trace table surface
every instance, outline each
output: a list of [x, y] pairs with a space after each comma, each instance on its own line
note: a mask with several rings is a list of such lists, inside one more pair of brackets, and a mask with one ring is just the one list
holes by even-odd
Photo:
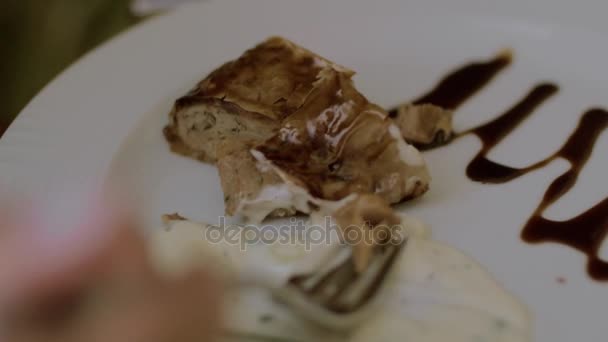
[[0, 5], [0, 67], [0, 136], [25, 105], [49, 82], [62, 71], [89, 50], [139, 21], [129, 10], [129, 0], [1, 0]]

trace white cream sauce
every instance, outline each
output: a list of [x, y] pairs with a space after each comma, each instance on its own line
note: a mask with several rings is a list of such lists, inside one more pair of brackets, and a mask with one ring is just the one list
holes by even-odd
[[[272, 301], [267, 291], [253, 289], [230, 294], [227, 299], [227, 317], [230, 329], [246, 334], [255, 334], [280, 338], [290, 341], [314, 341], [318, 340], [364, 342], [372, 341], [455, 342], [527, 342], [531, 340], [531, 321], [526, 308], [496, 282], [476, 261], [451, 247], [430, 239], [428, 232], [419, 221], [404, 217], [403, 224], [410, 238], [392, 276], [387, 279], [387, 287], [378, 302], [378, 312], [374, 318], [347, 337], [332, 335], [300, 320], [284, 307]], [[175, 223], [170, 231], [159, 233], [151, 241], [153, 259], [164, 273], [173, 274], [182, 272], [189, 267], [207, 267], [211, 264], [234, 276], [245, 267], [252, 264], [265, 265], [281, 271], [285, 278], [291, 273], [298, 272], [313, 268], [324, 260], [324, 256], [333, 246], [319, 245], [308, 251], [297, 245], [288, 246], [257, 246], [245, 252], [239, 250], [238, 246], [211, 244], [203, 241], [205, 225], [184, 221]], [[312, 223], [321, 224], [321, 215], [314, 216]]]

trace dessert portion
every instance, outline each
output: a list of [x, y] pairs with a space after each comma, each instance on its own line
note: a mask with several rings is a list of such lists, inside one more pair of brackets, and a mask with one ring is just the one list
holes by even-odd
[[[227, 63], [212, 73], [187, 95], [177, 101], [170, 115], [170, 123], [164, 131], [173, 151], [203, 161], [217, 164], [224, 192], [227, 215], [242, 215], [245, 211], [256, 212], [258, 217], [292, 216], [299, 211], [310, 213], [310, 205], [293, 203], [299, 195], [320, 200], [338, 201], [352, 194], [377, 194], [392, 204], [420, 196], [428, 190], [430, 177], [424, 161], [418, 151], [403, 140], [402, 135], [385, 110], [367, 100], [354, 86], [352, 81], [353, 71], [331, 62], [283, 38], [274, 37], [246, 52], [237, 60]], [[419, 128], [405, 129], [408, 123], [402, 120], [401, 131], [409, 132]]]
[[443, 145], [449, 142], [453, 135], [452, 120], [454, 112], [431, 104], [421, 104], [417, 105], [411, 104], [404, 104], [391, 111], [390, 115], [400, 130], [403, 138], [408, 142], [422, 149]]
[[[352, 248], [353, 276], [365, 276], [374, 254], [393, 241], [406, 241], [398, 263], [385, 282], [386, 286], [372, 304], [377, 314], [356, 329], [345, 334], [332, 335], [298, 316], [272, 298], [267, 288], [229, 289], [226, 306], [230, 330], [239, 335], [291, 340], [295, 334], [304, 340], [351, 341], [478, 341], [525, 342], [530, 340], [530, 319], [525, 309], [471, 258], [452, 248], [431, 240], [429, 230], [418, 220], [396, 213], [390, 205], [420, 196], [429, 189], [430, 177], [425, 161], [415, 146], [426, 148], [447, 143], [452, 137], [452, 112], [430, 104], [406, 104], [389, 113], [369, 100], [355, 88], [352, 79], [354, 72], [325, 59], [282, 38], [275, 36], [213, 72], [186, 96], [177, 101], [165, 133], [173, 151], [217, 165], [222, 185], [227, 214], [243, 216], [249, 223], [258, 223], [270, 216], [292, 216], [299, 212], [311, 215], [307, 227], [318, 227], [330, 237], [318, 244], [297, 240], [251, 245], [246, 249], [224, 240], [212, 243], [203, 239], [210, 226], [191, 222], [178, 215], [165, 216], [169, 229], [151, 239], [151, 258], [163, 274], [177, 276], [192, 268], [213, 264], [234, 283], [255, 266], [272, 268], [281, 287], [295, 276], [311, 274], [330, 261], [336, 249], [346, 242]], [[359, 238], [354, 240], [348, 233], [353, 228]]]
[[196, 86], [190, 93], [176, 101], [174, 108], [170, 115], [170, 123], [164, 130], [174, 152], [215, 164], [219, 158], [218, 149], [223, 142], [239, 142], [253, 144], [264, 141], [275, 133], [282, 120], [300, 108], [316, 85], [319, 73], [328, 67], [350, 76], [353, 72], [337, 65], [285, 39], [278, 37], [272, 37], [254, 48], [245, 52], [240, 58], [225, 64], [213, 72]]
[[300, 186], [316, 198], [333, 201], [341, 200], [352, 194], [376, 194], [393, 204], [422, 195], [429, 189], [430, 177], [426, 164], [419, 151], [405, 142], [385, 110], [369, 101], [355, 89], [350, 75], [329, 68], [321, 71], [316, 87], [299, 109], [284, 120], [278, 133], [268, 140], [255, 148], [257, 161], [271, 165], [284, 180]]

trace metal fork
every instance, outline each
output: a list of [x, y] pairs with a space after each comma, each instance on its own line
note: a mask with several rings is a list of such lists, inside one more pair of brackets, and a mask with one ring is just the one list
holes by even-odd
[[[372, 303], [378, 298], [387, 277], [391, 273], [398, 258], [406, 243], [405, 239], [398, 242], [381, 247], [374, 255], [368, 268], [363, 273], [357, 273], [353, 262], [352, 249], [348, 246], [342, 246], [336, 253], [331, 260], [314, 273], [291, 276], [288, 281], [279, 286], [269, 280], [263, 286], [268, 287], [279, 301], [286, 304], [303, 318], [324, 328], [336, 331], [344, 331], [354, 327], [368, 318], [373, 314]], [[273, 275], [256, 273], [255, 279], [272, 279]]]

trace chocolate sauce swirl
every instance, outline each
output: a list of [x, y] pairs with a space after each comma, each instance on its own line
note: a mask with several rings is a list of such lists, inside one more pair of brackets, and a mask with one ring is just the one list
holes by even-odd
[[608, 128], [608, 111], [601, 109], [591, 109], [583, 115], [577, 128], [561, 149], [547, 160], [563, 158], [570, 162], [571, 166], [569, 170], [553, 181], [547, 190], [542, 201], [523, 229], [522, 238], [526, 241], [531, 243], [552, 242], [564, 244], [578, 250], [587, 255], [588, 259], [587, 270], [594, 279], [608, 281], [608, 264], [599, 257], [600, 248], [608, 233], [608, 198], [581, 214], [569, 220], [563, 221], [555, 221], [547, 219], [542, 216], [545, 210], [574, 187], [581, 171], [589, 158], [601, 133]]
[[482, 142], [482, 149], [470, 163], [467, 168], [467, 176], [472, 180], [485, 183], [504, 183], [519, 177], [546, 165], [551, 160], [544, 160], [528, 167], [524, 168], [515, 168], [496, 163], [487, 158], [487, 154], [516, 128], [538, 108], [542, 104], [549, 98], [557, 93], [558, 87], [552, 84], [542, 84], [532, 89], [524, 98], [505, 113], [493, 120], [483, 125], [462, 134], [474, 134], [480, 138]]
[[570, 162], [571, 168], [555, 180], [548, 188], [542, 200], [524, 227], [522, 234], [522, 240], [531, 243], [553, 242], [563, 244], [583, 252], [588, 258], [588, 271], [593, 279], [608, 281], [608, 264], [599, 258], [599, 254], [602, 243], [608, 234], [608, 198], [575, 218], [564, 221], [553, 221], [543, 217], [543, 212], [574, 187], [582, 170], [589, 158], [601, 133], [608, 128], [608, 112], [602, 109], [592, 109], [583, 114], [578, 126], [560, 150], [548, 157], [530, 166], [523, 168], [515, 168], [500, 164], [487, 159], [487, 153], [528, 117], [543, 102], [558, 91], [555, 86], [546, 84], [535, 88], [520, 102], [509, 111], [488, 123], [468, 132], [476, 135], [483, 141], [482, 149], [467, 167], [467, 175], [472, 180], [485, 183], [505, 183], [545, 166], [556, 159], [562, 158]]
[[453, 110], [458, 108], [462, 104], [485, 86], [498, 74], [511, 64], [512, 59], [512, 55], [509, 50], [505, 50], [494, 58], [488, 61], [474, 62], [464, 66], [445, 76], [433, 90], [413, 101], [414, 104], [425, 104], [430, 103], [444, 108]]
[[[548, 157], [525, 168], [516, 168], [495, 162], [487, 158], [488, 153], [528, 118], [547, 100], [558, 92], [558, 87], [550, 83], [544, 83], [535, 87], [522, 99], [506, 112], [487, 123], [465, 132], [458, 134], [456, 138], [471, 134], [475, 135], [482, 141], [482, 148], [469, 164], [466, 171], [469, 178], [474, 181], [495, 184], [506, 183], [540, 168], [559, 158], [567, 160], [571, 166], [569, 170], [554, 180], [547, 190], [542, 200], [524, 227], [521, 235], [523, 240], [529, 243], [538, 243], [551, 242], [566, 245], [583, 253], [588, 257], [587, 271], [594, 280], [608, 281], [608, 264], [598, 256], [603, 242], [608, 236], [608, 197], [580, 215], [565, 221], [555, 221], [544, 218], [542, 213], [574, 187], [581, 172], [593, 151], [600, 134], [608, 128], [608, 111], [598, 108], [590, 109], [582, 115], [578, 126], [560, 149]], [[502, 54], [492, 60], [472, 63], [458, 69], [447, 76], [430, 92], [413, 102], [418, 104], [429, 103], [452, 109], [458, 108], [493, 79], [511, 63], [510, 54]]]

